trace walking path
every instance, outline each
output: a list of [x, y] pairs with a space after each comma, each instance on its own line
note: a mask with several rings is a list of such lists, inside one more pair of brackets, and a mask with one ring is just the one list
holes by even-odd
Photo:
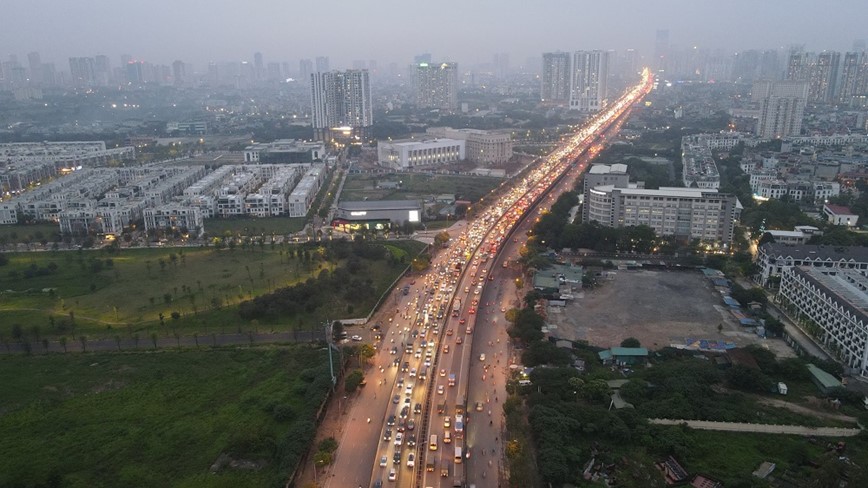
[[747, 432], [771, 434], [806, 435], [825, 437], [849, 437], [858, 435], [862, 429], [854, 428], [822, 427], [810, 427], [794, 425], [783, 425], [761, 424], [693, 420], [649, 419], [650, 423], [658, 425], [678, 425], [685, 424], [693, 429], [738, 432]]

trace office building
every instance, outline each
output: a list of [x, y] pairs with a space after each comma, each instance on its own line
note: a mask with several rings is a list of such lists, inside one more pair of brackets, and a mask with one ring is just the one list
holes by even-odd
[[806, 82], [792, 81], [783, 82], [759, 82], [754, 84], [754, 91], [760, 102], [760, 112], [756, 130], [758, 136], [766, 139], [783, 138], [800, 135], [803, 116], [808, 94], [808, 86]]
[[343, 231], [349, 232], [363, 229], [372, 230], [386, 230], [395, 225], [400, 225], [406, 222], [417, 223], [421, 221], [422, 206], [418, 200], [394, 200], [390, 201], [342, 201], [338, 203], [332, 226]]
[[378, 141], [378, 160], [380, 164], [396, 169], [405, 170], [421, 167], [430, 167], [460, 161], [465, 158], [465, 140], [442, 138], [444, 139], [431, 138], [433, 139], [413, 140]]
[[336, 139], [365, 140], [369, 137], [369, 130], [373, 123], [372, 102], [368, 70], [348, 70], [344, 71], [320, 72], [311, 74], [311, 91], [312, 123], [316, 139], [330, 142]]
[[454, 129], [447, 127], [431, 127], [426, 130], [427, 134], [437, 137], [464, 140], [466, 145], [465, 154], [467, 160], [474, 163], [484, 165], [500, 164], [509, 161], [513, 154], [513, 146], [510, 131], [467, 129]]
[[[582, 207], [582, 218], [584, 222], [589, 222], [589, 207], [587, 203], [590, 199], [590, 189], [600, 186], [611, 185], [617, 188], [626, 188], [630, 186], [629, 179], [627, 172], [627, 165], [623, 164], [603, 165], [605, 164], [593, 164], [585, 174], [583, 180], [583, 195], [582, 200], [585, 204]], [[637, 187], [637, 185], [632, 186]]]
[[714, 190], [665, 187], [655, 190], [632, 188], [618, 188], [613, 185], [605, 185], [588, 189], [589, 198], [583, 204], [588, 207], [588, 221], [595, 221], [604, 226], [616, 228], [643, 225], [649, 226], [660, 236], [674, 236], [678, 239], [685, 240], [698, 239], [703, 242], [727, 245], [732, 242], [734, 229], [742, 208], [741, 204], [734, 195], [721, 194]]
[[436, 109], [447, 112], [455, 112], [458, 107], [457, 99], [458, 89], [458, 64], [453, 62], [438, 63], [419, 63], [415, 68], [416, 82], [417, 106], [421, 108]]
[[808, 332], [836, 356], [845, 366], [863, 377], [868, 376], [868, 290], [868, 278], [865, 271], [845, 268], [837, 268], [829, 269], [820, 267], [794, 266], [783, 272], [777, 297], [783, 308], [807, 327]]
[[607, 96], [609, 52], [599, 51], [578, 51], [573, 54], [570, 70], [571, 76], [569, 109], [587, 112], [596, 112], [604, 108]]
[[565, 103], [569, 100], [570, 92], [570, 80], [571, 72], [570, 68], [571, 54], [564, 52], [543, 53], [540, 93], [540, 98], [543, 102], [556, 104], [559, 103]]

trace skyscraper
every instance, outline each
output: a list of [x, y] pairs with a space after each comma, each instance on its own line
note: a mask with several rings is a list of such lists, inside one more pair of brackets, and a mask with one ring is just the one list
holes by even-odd
[[314, 71], [313, 70], [313, 62], [309, 59], [301, 59], [299, 62], [299, 76], [300, 80], [304, 83], [309, 83], [311, 79], [311, 75]]
[[265, 67], [262, 53], [257, 51], [254, 55], [254, 74], [255, 80], [260, 81], [265, 79]]
[[173, 80], [175, 86], [182, 86], [186, 80], [186, 70], [184, 62], [180, 60], [175, 60], [172, 65]]
[[30, 73], [29, 79], [31, 83], [41, 84], [43, 80], [42, 71], [42, 66], [40, 54], [37, 52], [31, 52], [27, 54]]
[[543, 54], [540, 94], [540, 98], [543, 102], [558, 103], [564, 103], [569, 100], [570, 88], [570, 65], [571, 57], [570, 53], [562, 52], [551, 52]]
[[495, 78], [502, 80], [508, 76], [510, 69], [509, 53], [496, 53], [493, 58], [493, 62], [495, 70]]
[[755, 97], [760, 99], [760, 115], [757, 125], [756, 134], [761, 137], [770, 139], [796, 136], [800, 134], [805, 105], [808, 95], [808, 83], [799, 81], [786, 81], [782, 82], [758, 82], [754, 84], [753, 91], [757, 93]]
[[71, 80], [72, 84], [76, 86], [93, 86], [95, 77], [94, 64], [94, 59], [87, 57], [70, 57], [69, 60]]
[[421, 108], [433, 108], [454, 113], [457, 109], [458, 75], [458, 64], [454, 62], [445, 62], [437, 64], [421, 63], [416, 66], [417, 105]]
[[366, 140], [369, 136], [369, 130], [373, 121], [369, 75], [367, 70], [348, 70], [311, 74], [311, 89], [312, 123], [316, 138], [326, 141], [331, 141], [343, 134], [348, 135], [360, 140]]
[[603, 51], [578, 51], [573, 54], [570, 70], [571, 74], [570, 83], [570, 98], [569, 109], [574, 110], [593, 112], [601, 110], [605, 105], [607, 95], [608, 73], [608, 53]]
[[315, 58], [316, 70], [318, 72], [327, 72], [330, 70], [330, 66], [329, 57], [325, 56], [320, 56]]

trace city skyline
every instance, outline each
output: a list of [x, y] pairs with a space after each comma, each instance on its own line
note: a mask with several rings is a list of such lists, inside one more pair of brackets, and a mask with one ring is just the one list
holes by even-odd
[[[542, 5], [515, 1], [462, 3], [451, 0], [440, 2], [437, 8], [413, 8], [394, 0], [358, 2], [341, 5], [341, 13], [326, 19], [308, 3], [262, 0], [255, 6], [225, 2], [170, 2], [163, 0], [120, 7], [105, 0], [85, 0], [68, 5], [40, 0], [32, 2], [12, 0], [6, 4], [0, 25], [0, 42], [4, 47], [3, 57], [14, 54], [22, 58], [29, 52], [39, 52], [43, 61], [63, 65], [69, 57], [107, 55], [115, 62], [125, 53], [138, 60], [168, 65], [179, 58], [200, 68], [209, 62], [253, 60], [255, 51], [263, 54], [267, 63], [329, 56], [332, 69], [349, 69], [357, 59], [410, 64], [415, 54], [431, 52], [435, 61], [454, 61], [467, 65], [490, 62], [497, 53], [509, 53], [515, 67], [550, 50], [638, 49], [648, 61], [653, 50], [656, 30], [669, 30], [669, 44], [675, 49], [694, 47], [731, 53], [746, 49], [779, 49], [804, 44], [809, 50], [850, 50], [854, 41], [867, 37], [858, 19], [868, 17], [868, 4], [847, 0], [838, 3], [838, 8], [825, 10], [823, 17], [810, 14], [823, 4], [810, 0], [754, 3], [743, 0], [732, 1], [725, 6], [676, 0], [653, 3], [628, 0], [620, 3], [620, 12], [631, 12], [616, 25], [615, 13], [598, 4], [550, 0]], [[105, 20], [93, 12], [107, 12]]]

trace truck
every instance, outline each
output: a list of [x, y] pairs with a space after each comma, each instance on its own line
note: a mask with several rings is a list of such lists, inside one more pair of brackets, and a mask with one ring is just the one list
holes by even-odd
[[453, 300], [452, 309], [452, 317], [458, 317], [461, 307], [461, 302], [460, 298], [456, 298]]

